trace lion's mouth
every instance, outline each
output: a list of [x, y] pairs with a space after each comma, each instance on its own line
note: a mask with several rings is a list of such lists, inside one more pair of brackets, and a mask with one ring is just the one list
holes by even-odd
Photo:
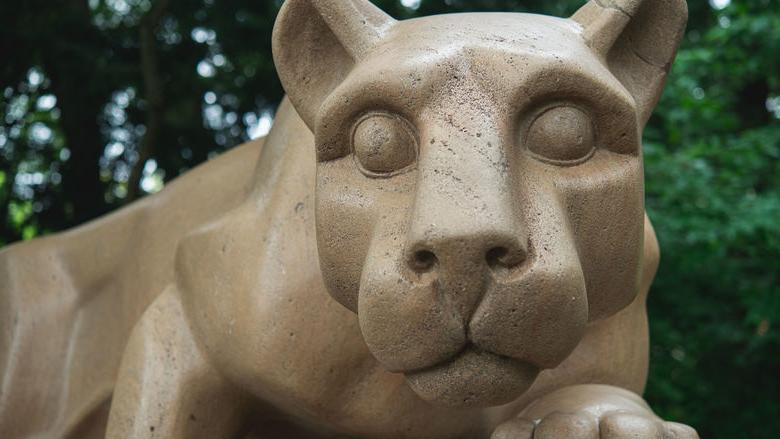
[[453, 407], [480, 407], [506, 404], [517, 398], [530, 388], [540, 371], [535, 365], [512, 358], [496, 354], [479, 348], [469, 343], [463, 350], [449, 359], [427, 368], [404, 372], [406, 378], [412, 389], [422, 398], [431, 402]]

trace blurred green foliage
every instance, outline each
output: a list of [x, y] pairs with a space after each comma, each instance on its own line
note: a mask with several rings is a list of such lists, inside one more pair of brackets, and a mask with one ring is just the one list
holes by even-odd
[[734, 1], [722, 10], [709, 12], [710, 20], [690, 28], [660, 104], [644, 135], [647, 183], [647, 207], [657, 229], [662, 251], [662, 264], [649, 301], [651, 321], [652, 351], [651, 375], [647, 395], [663, 415], [695, 423], [704, 437], [778, 437], [780, 431], [780, 332], [777, 327], [780, 322], [780, 97], [780, 4], [774, 1]]
[[[0, 179], [0, 245], [69, 228], [128, 203], [221, 151], [266, 132], [282, 93], [270, 55], [270, 34], [280, 1], [150, 0], [29, 1], [0, 3]], [[645, 131], [647, 206], [662, 245], [662, 263], [650, 297], [651, 335], [651, 371], [646, 396], [660, 415], [694, 425], [704, 437], [775, 438], [780, 433], [780, 216], [780, 4], [775, 0], [690, 0], [690, 27], [658, 108]], [[578, 0], [378, 0], [374, 1], [397, 18], [461, 11], [518, 11], [567, 16], [583, 3]]]

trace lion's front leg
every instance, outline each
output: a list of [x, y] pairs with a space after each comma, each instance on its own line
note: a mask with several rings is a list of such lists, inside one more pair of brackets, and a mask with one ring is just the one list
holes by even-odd
[[231, 437], [235, 435], [243, 419], [244, 409], [243, 398], [209, 365], [194, 341], [182, 309], [176, 289], [171, 286], [148, 309], [134, 329], [123, 357], [111, 407], [106, 438], [206, 438]]
[[492, 435], [492, 439], [551, 439], [556, 438], [587, 439], [696, 439], [699, 435], [690, 427], [672, 422], [667, 422], [657, 417], [641, 397], [629, 391], [617, 387], [602, 385], [580, 385], [567, 387], [551, 393], [537, 400], [528, 407], [517, 417], [499, 426]]

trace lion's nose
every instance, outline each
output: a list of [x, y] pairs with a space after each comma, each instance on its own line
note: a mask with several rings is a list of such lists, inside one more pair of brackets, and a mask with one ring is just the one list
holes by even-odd
[[407, 262], [411, 269], [420, 273], [440, 270], [460, 272], [461, 275], [478, 274], [473, 271], [482, 271], [485, 267], [495, 270], [510, 269], [519, 266], [526, 260], [528, 251], [526, 246], [520, 239], [510, 234], [493, 234], [489, 233], [482, 236], [443, 237], [438, 239], [427, 239], [412, 244], [410, 250], [407, 254]]
[[465, 235], [430, 237], [413, 243], [406, 255], [408, 265], [420, 275], [419, 280], [432, 286], [436, 291], [438, 297], [453, 306], [464, 322], [468, 320], [481, 301], [485, 292], [490, 274], [499, 275], [523, 264], [527, 257], [527, 249], [522, 240], [515, 235], [508, 233], [482, 232]]

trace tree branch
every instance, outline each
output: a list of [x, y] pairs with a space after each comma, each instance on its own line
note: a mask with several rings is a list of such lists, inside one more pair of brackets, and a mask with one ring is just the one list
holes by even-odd
[[169, 4], [169, 0], [156, 0], [152, 7], [142, 19], [139, 27], [140, 39], [140, 53], [142, 78], [145, 90], [144, 97], [147, 104], [147, 116], [146, 131], [139, 144], [138, 151], [138, 160], [132, 167], [128, 182], [128, 191], [126, 199], [126, 204], [136, 200], [141, 195], [140, 188], [144, 168], [147, 161], [152, 155], [159, 140], [162, 127], [164, 108], [164, 87], [159, 72], [156, 39], [156, 31]]

